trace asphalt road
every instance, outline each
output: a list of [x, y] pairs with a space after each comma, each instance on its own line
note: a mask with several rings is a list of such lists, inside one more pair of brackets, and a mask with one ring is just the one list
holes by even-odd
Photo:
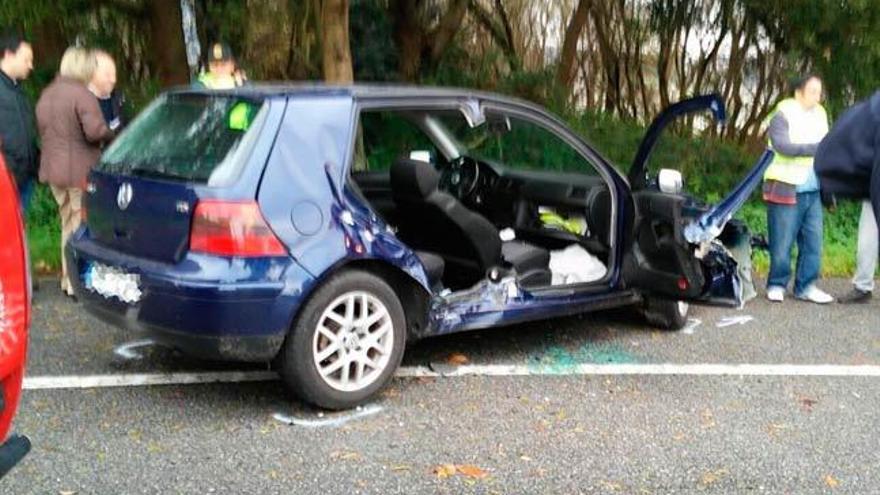
[[[41, 493], [575, 493], [880, 493], [879, 389], [877, 377], [741, 376], [555, 376], [551, 374], [583, 363], [880, 365], [880, 299], [863, 306], [818, 306], [793, 300], [774, 306], [759, 298], [740, 310], [692, 307], [693, 327], [686, 332], [669, 333], [650, 329], [631, 312], [622, 310], [427, 340], [408, 349], [405, 366], [438, 365], [454, 354], [472, 364], [526, 364], [538, 371], [532, 376], [399, 378], [358, 417], [314, 411], [287, 397], [279, 382], [26, 391], [15, 428], [31, 437], [34, 451], [0, 483], [0, 493]], [[265, 368], [198, 362], [157, 347], [138, 348], [139, 358], [125, 358], [113, 352], [120, 345], [139, 338], [98, 322], [62, 296], [47, 280], [36, 296], [27, 374], [32, 377]], [[824, 282], [833, 294], [849, 289], [845, 280]], [[313, 423], [293, 426], [274, 418], [278, 414]]]

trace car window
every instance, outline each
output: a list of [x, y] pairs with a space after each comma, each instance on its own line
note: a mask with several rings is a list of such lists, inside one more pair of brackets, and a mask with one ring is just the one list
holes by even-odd
[[486, 112], [486, 120], [482, 125], [472, 128], [464, 126], [447, 124], [460, 140], [471, 156], [496, 162], [515, 170], [570, 172], [585, 174], [598, 175], [596, 168], [571, 146], [551, 130], [531, 121], [497, 112]]
[[427, 152], [435, 162], [439, 159], [438, 150], [432, 141], [419, 126], [417, 122], [423, 117], [423, 113], [409, 113], [390, 111], [368, 111], [361, 114], [355, 153], [354, 171], [381, 171], [388, 170], [396, 159], [409, 156], [414, 151]]
[[213, 186], [225, 185], [236, 178], [251, 146], [258, 135], [268, 109], [262, 101], [231, 96], [198, 95], [182, 94], [162, 97], [145, 110], [107, 150], [98, 166], [99, 170], [113, 174], [136, 175], [209, 184]]

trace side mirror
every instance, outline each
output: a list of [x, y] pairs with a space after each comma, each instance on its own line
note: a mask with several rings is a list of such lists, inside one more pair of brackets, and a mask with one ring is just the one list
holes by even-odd
[[671, 169], [661, 169], [658, 176], [658, 185], [661, 192], [672, 194], [680, 194], [683, 188], [683, 178], [681, 172]]

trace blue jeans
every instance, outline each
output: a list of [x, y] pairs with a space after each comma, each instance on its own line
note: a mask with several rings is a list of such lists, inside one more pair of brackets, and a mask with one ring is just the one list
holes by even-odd
[[768, 203], [767, 207], [768, 231], [770, 255], [770, 269], [767, 286], [787, 288], [791, 275], [791, 250], [796, 241], [798, 252], [794, 290], [796, 296], [802, 295], [805, 290], [818, 279], [821, 263], [823, 236], [823, 214], [819, 191], [813, 192], [797, 193], [797, 205], [787, 205]]
[[18, 185], [18, 189], [21, 209], [22, 218], [26, 218], [26, 212], [35, 188], [35, 182], [33, 178], [29, 178], [22, 183]]

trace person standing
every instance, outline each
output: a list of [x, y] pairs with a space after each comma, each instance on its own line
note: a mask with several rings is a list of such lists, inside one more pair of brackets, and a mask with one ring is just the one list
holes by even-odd
[[63, 250], [68, 238], [79, 226], [81, 221], [82, 191], [87, 180], [87, 174], [100, 157], [102, 144], [113, 138], [114, 134], [106, 124], [97, 100], [87, 87], [93, 76], [97, 66], [96, 56], [92, 51], [81, 48], [73, 47], [67, 49], [62, 57], [58, 76], [42, 93], [36, 106], [36, 115], [43, 148], [39, 171], [39, 181], [49, 184], [58, 206], [61, 219], [62, 274], [61, 289], [68, 296], [75, 297], [70, 281]]
[[13, 31], [6, 31], [0, 35], [0, 140], [3, 144], [2, 150], [5, 160], [15, 179], [21, 202], [22, 212], [26, 210], [33, 192], [39, 157], [36, 141], [33, 110], [19, 84], [28, 77], [33, 68], [33, 53], [30, 44], [19, 34]]
[[238, 69], [230, 47], [225, 43], [214, 43], [208, 53], [208, 72], [201, 74], [195, 84], [195, 86], [210, 89], [232, 89], [244, 85], [244, 77], [242, 72]]
[[115, 62], [110, 54], [102, 50], [94, 50], [97, 63], [95, 72], [87, 87], [94, 94], [98, 101], [102, 113], [109, 128], [117, 133], [125, 126], [126, 122], [123, 112], [124, 99], [121, 93], [115, 89], [117, 78], [117, 74]]
[[794, 298], [821, 304], [831, 303], [834, 299], [815, 285], [820, 273], [823, 237], [823, 212], [818, 178], [813, 167], [815, 154], [819, 143], [828, 131], [829, 127], [826, 111], [820, 103], [822, 95], [822, 80], [814, 75], [809, 75], [797, 80], [793, 86], [793, 97], [785, 99], [778, 104], [768, 118], [769, 148], [775, 152], [775, 157], [764, 174], [763, 197], [767, 205], [768, 232], [770, 253], [770, 270], [767, 283], [767, 298], [774, 302], [782, 302], [791, 276], [791, 251], [796, 242], [798, 250], [795, 274]]
[[878, 228], [873, 209], [870, 201], [862, 201], [858, 230], [856, 261], [856, 268], [852, 282], [853, 286], [852, 290], [838, 299], [841, 304], [868, 303], [872, 297], [874, 286], [874, 276], [877, 268], [879, 244], [878, 237]]
[[880, 245], [877, 220], [880, 212], [880, 154], [876, 151], [880, 142], [880, 90], [870, 97], [854, 104], [843, 113], [818, 147], [815, 159], [815, 165], [824, 196], [833, 203], [839, 197], [862, 200], [862, 207], [859, 221], [856, 270], [853, 280], [853, 290], [839, 299], [840, 303], [858, 303], [867, 302], [871, 299], [874, 285], [874, 276], [880, 251]]

